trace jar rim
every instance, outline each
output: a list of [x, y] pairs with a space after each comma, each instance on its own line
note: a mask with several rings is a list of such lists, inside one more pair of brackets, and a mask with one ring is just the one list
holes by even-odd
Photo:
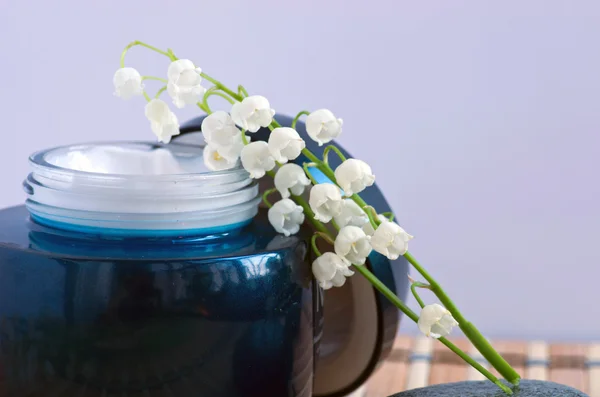
[[194, 148], [201, 152], [205, 146], [204, 144], [195, 145], [173, 142], [166, 144], [144, 141], [96, 141], [76, 144], [63, 145], [37, 151], [30, 155], [28, 160], [31, 168], [35, 172], [43, 170], [58, 174], [68, 174], [72, 176], [80, 176], [92, 179], [128, 179], [161, 181], [166, 181], [174, 179], [181, 180], [181, 179], [188, 180], [192, 179], [209, 181], [223, 177], [239, 177], [240, 179], [249, 177], [247, 171], [239, 164], [232, 168], [220, 171], [182, 173], [160, 174], [148, 174], [106, 173], [83, 171], [65, 167], [51, 163], [45, 157], [49, 155], [61, 151], [74, 151], [92, 147], [105, 146], [146, 146], [153, 149], [157, 149], [161, 148], [170, 149], [177, 147], [181, 149], [190, 148]]

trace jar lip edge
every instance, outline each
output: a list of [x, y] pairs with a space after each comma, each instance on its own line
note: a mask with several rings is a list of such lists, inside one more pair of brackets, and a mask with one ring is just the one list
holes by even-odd
[[49, 153], [60, 150], [86, 147], [93, 146], [107, 146], [112, 145], [116, 146], [127, 145], [149, 145], [152, 147], [166, 147], [167, 145], [178, 146], [196, 146], [203, 150], [204, 145], [193, 145], [174, 142], [167, 144], [145, 141], [94, 141], [56, 146], [34, 152], [28, 158], [29, 163], [33, 171], [43, 169], [55, 173], [77, 175], [88, 178], [109, 179], [119, 179], [154, 180], [166, 180], [179, 179], [183, 177], [187, 179], [196, 179], [209, 180], [225, 176], [248, 175], [247, 171], [239, 165], [234, 168], [218, 171], [191, 173], [165, 174], [124, 174], [102, 173], [76, 170], [59, 166], [48, 162], [44, 157]]

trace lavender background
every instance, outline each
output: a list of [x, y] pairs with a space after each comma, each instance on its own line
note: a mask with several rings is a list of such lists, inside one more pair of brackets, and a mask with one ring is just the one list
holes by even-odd
[[[26, 159], [30, 152], [46, 147], [82, 141], [127, 139], [152, 139], [141, 99], [125, 102], [112, 96], [112, 78], [122, 47], [136, 38], [164, 48], [171, 45], [178, 56], [191, 58], [208, 73], [232, 85], [243, 83], [251, 93], [266, 95], [278, 112], [292, 114], [303, 109], [329, 108], [345, 121], [341, 144], [371, 164], [402, 225], [416, 237], [410, 249], [438, 278], [463, 310], [489, 337], [518, 337], [581, 340], [600, 339], [600, 287], [600, 187], [598, 173], [600, 166], [600, 1], [531, 0], [483, 1], [289, 1], [156, 1], [0, 0], [0, 70], [3, 81], [0, 96], [3, 141], [0, 146], [1, 187], [0, 206], [19, 204], [24, 200], [19, 185], [28, 171]], [[144, 74], [166, 74], [166, 58], [137, 48], [127, 59]], [[193, 108], [178, 112], [181, 121], [198, 114]], [[402, 330], [415, 333], [415, 327], [405, 322]]]

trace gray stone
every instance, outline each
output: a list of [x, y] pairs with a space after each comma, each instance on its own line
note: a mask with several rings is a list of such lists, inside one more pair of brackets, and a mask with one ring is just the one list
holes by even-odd
[[[407, 391], [396, 394], [389, 397], [508, 397], [505, 393], [494, 384], [488, 381], [470, 381], [437, 385]], [[511, 387], [514, 393], [512, 397], [590, 397], [582, 392], [570, 387], [551, 382], [530, 380], [522, 380], [518, 387]]]

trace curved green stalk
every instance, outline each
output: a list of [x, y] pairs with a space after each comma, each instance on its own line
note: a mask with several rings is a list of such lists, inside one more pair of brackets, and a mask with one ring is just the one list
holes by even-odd
[[209, 115], [213, 112], [208, 108], [205, 107], [201, 102], [197, 102], [196, 105], [203, 111]]
[[417, 287], [416, 283], [412, 283], [410, 288], [413, 295], [417, 301], [420, 307], [423, 308], [425, 307], [425, 303], [424, 302], [420, 297], [416, 290]]
[[215, 79], [203, 72], [199, 74], [201, 75], [201, 77], [212, 83], [219, 89], [223, 91], [229, 95], [234, 99], [237, 101], [241, 102], [243, 99], [243, 97], [228, 88], [219, 81]]
[[306, 175], [310, 180], [312, 184], [316, 186], [318, 183], [314, 178], [310, 171], [309, 172], [308, 167], [313, 167], [317, 165], [314, 163], [303, 163], [303, 166], [302, 166]]
[[157, 92], [154, 97], [156, 99], [158, 99], [162, 93], [166, 90], [167, 90], [167, 86], [164, 86], [160, 88]]
[[208, 96], [205, 97], [208, 99], [208, 97], [215, 95], [219, 96], [225, 99], [226, 99], [232, 106], [235, 102], [236, 101], [226, 94], [226, 93], [215, 90], [216, 91], [211, 91]]
[[320, 251], [318, 249], [316, 245], [316, 241], [319, 237], [323, 239], [331, 245], [333, 246], [334, 242], [328, 233], [319, 232], [315, 232], [311, 238], [311, 245], [313, 249], [313, 250], [317, 256], [321, 256], [322, 255]]
[[322, 255], [320, 251], [317, 247], [316, 242], [317, 237], [318, 239], [318, 234], [315, 233], [311, 238], [311, 244], [313, 251], [317, 257], [320, 257]]
[[247, 97], [249, 96], [247, 91], [242, 85], [238, 85], [238, 95], [240, 95], [242, 97]]
[[384, 212], [380, 214], [383, 215], [385, 217], [391, 222], [394, 220], [394, 214], [391, 212]]
[[335, 145], [328, 145], [324, 150], [323, 157], [323, 161], [325, 165], [328, 165], [328, 156], [330, 151], [333, 150], [338, 156], [342, 162], [346, 161], [346, 158], [341, 152]]
[[153, 80], [160, 81], [166, 83], [169, 81], [166, 79], [154, 76], [142, 76], [142, 81], [149, 80]]
[[295, 129], [297, 123], [299, 119], [302, 115], [309, 115], [310, 113], [311, 112], [305, 110], [298, 113], [293, 120], [291, 124], [291, 128], [294, 129]]
[[206, 91], [203, 96], [202, 101], [203, 108], [207, 110], [207, 113], [212, 113], [212, 111], [209, 105], [208, 104], [208, 100], [210, 96], [216, 95], [221, 97], [225, 99], [231, 104], [233, 105], [236, 101], [233, 99], [225, 93], [220, 91], [220, 88], [214, 86], [206, 90]]
[[268, 196], [273, 193], [277, 191], [276, 187], [265, 191], [262, 196], [262, 200], [268, 208], [272, 208], [272, 203], [268, 200]]
[[171, 55], [167, 52], [161, 50], [157, 48], [143, 42], [139, 41], [134, 41], [132, 42], [126, 46], [121, 55], [120, 62], [120, 67], [123, 68], [125, 64], [124, 61], [125, 61], [125, 57], [129, 49], [135, 46], [142, 46], [166, 56], [172, 59]]
[[378, 225], [373, 216], [371, 210], [370, 212], [369, 208], [374, 208], [370, 206], [365, 206], [363, 209], [363, 210], [367, 216], [370, 223], [373, 228], [373, 230], [376, 230], [378, 227]]
[[[362, 275], [383, 295], [407, 316], [415, 322], [418, 322], [419, 316], [415, 313], [407, 306], [386, 286], [372, 273], [364, 266], [360, 266], [354, 265], [354, 267]], [[505, 385], [501, 383], [501, 381], [471, 357], [445, 338], [437, 339], [460, 357], [466, 362], [503, 390], [506, 394], [511, 395], [513, 394], [512, 390]]]
[[459, 324], [459, 326], [465, 335], [481, 353], [486, 360], [506, 379], [513, 384], [518, 384], [520, 379], [519, 375], [491, 345], [483, 335], [478, 331], [476, 327], [465, 318], [451, 299], [437, 282], [416, 260], [408, 251], [404, 256], [408, 261], [425, 279], [430, 284], [430, 288], [440, 301], [452, 315]]

